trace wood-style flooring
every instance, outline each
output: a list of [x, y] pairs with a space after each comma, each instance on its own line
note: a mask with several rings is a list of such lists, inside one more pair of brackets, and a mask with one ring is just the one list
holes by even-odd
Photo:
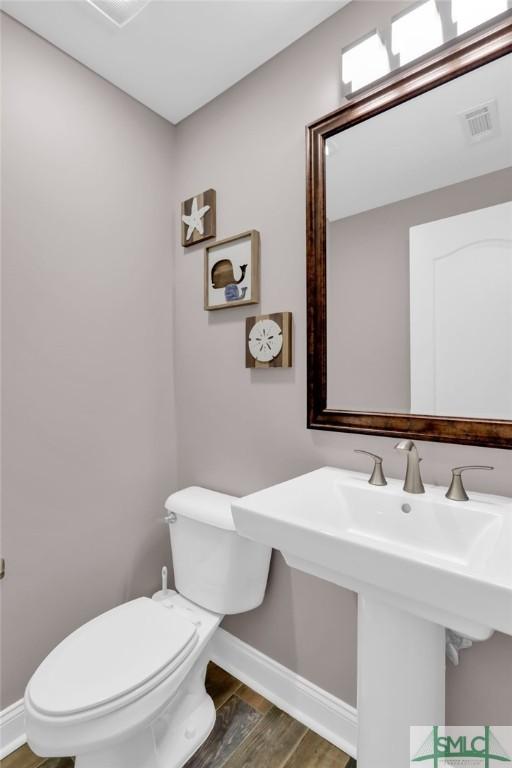
[[[213, 699], [217, 710], [217, 719], [212, 733], [203, 745], [188, 762], [184, 768], [355, 768], [355, 762], [344, 753], [295, 720], [213, 663], [208, 668], [206, 687]], [[1, 768], [74, 768], [73, 758], [39, 758], [25, 745], [0, 762]]]

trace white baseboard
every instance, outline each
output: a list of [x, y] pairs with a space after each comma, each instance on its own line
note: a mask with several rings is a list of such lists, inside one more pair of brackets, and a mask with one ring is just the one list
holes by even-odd
[[357, 732], [357, 710], [353, 707], [300, 676], [224, 630], [219, 628], [213, 638], [211, 644], [211, 657], [214, 662], [306, 726], [344, 751], [352, 757], [356, 758]]
[[26, 741], [24, 715], [24, 704], [22, 698], [0, 712], [0, 759], [2, 759], [21, 746]]
[[[344, 751], [352, 757], [356, 758], [357, 730], [357, 712], [355, 708], [310, 682], [221, 628], [213, 636], [211, 647], [211, 657], [213, 661], [293, 717]], [[0, 711], [0, 760], [26, 742], [23, 699]]]

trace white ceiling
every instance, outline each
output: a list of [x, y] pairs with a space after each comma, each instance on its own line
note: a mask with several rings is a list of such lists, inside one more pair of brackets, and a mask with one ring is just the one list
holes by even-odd
[[[327, 141], [335, 144], [335, 151], [327, 157], [327, 218], [332, 221], [502, 169], [512, 165], [512, 53], [347, 130]], [[495, 99], [497, 104], [498, 120], [495, 135], [478, 143], [470, 143], [464, 132], [459, 115]]]
[[221, 93], [345, 5], [350, 0], [151, 0], [135, 19], [120, 30], [86, 0], [2, 0], [0, 8], [94, 71], [173, 123], [178, 122]]

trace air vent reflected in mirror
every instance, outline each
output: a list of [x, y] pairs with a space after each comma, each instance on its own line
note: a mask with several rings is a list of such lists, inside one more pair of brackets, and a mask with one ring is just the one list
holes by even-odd
[[496, 100], [493, 100], [477, 106], [460, 114], [459, 115], [464, 133], [468, 142], [475, 143], [496, 136], [498, 132], [498, 113]]

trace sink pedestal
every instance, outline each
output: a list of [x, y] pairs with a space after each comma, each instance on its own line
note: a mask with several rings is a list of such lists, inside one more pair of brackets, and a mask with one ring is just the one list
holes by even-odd
[[444, 725], [445, 709], [445, 628], [387, 605], [379, 600], [364, 594], [358, 594], [358, 685], [357, 698], [358, 720], [358, 745], [357, 762], [358, 768], [410, 768], [410, 725]]

